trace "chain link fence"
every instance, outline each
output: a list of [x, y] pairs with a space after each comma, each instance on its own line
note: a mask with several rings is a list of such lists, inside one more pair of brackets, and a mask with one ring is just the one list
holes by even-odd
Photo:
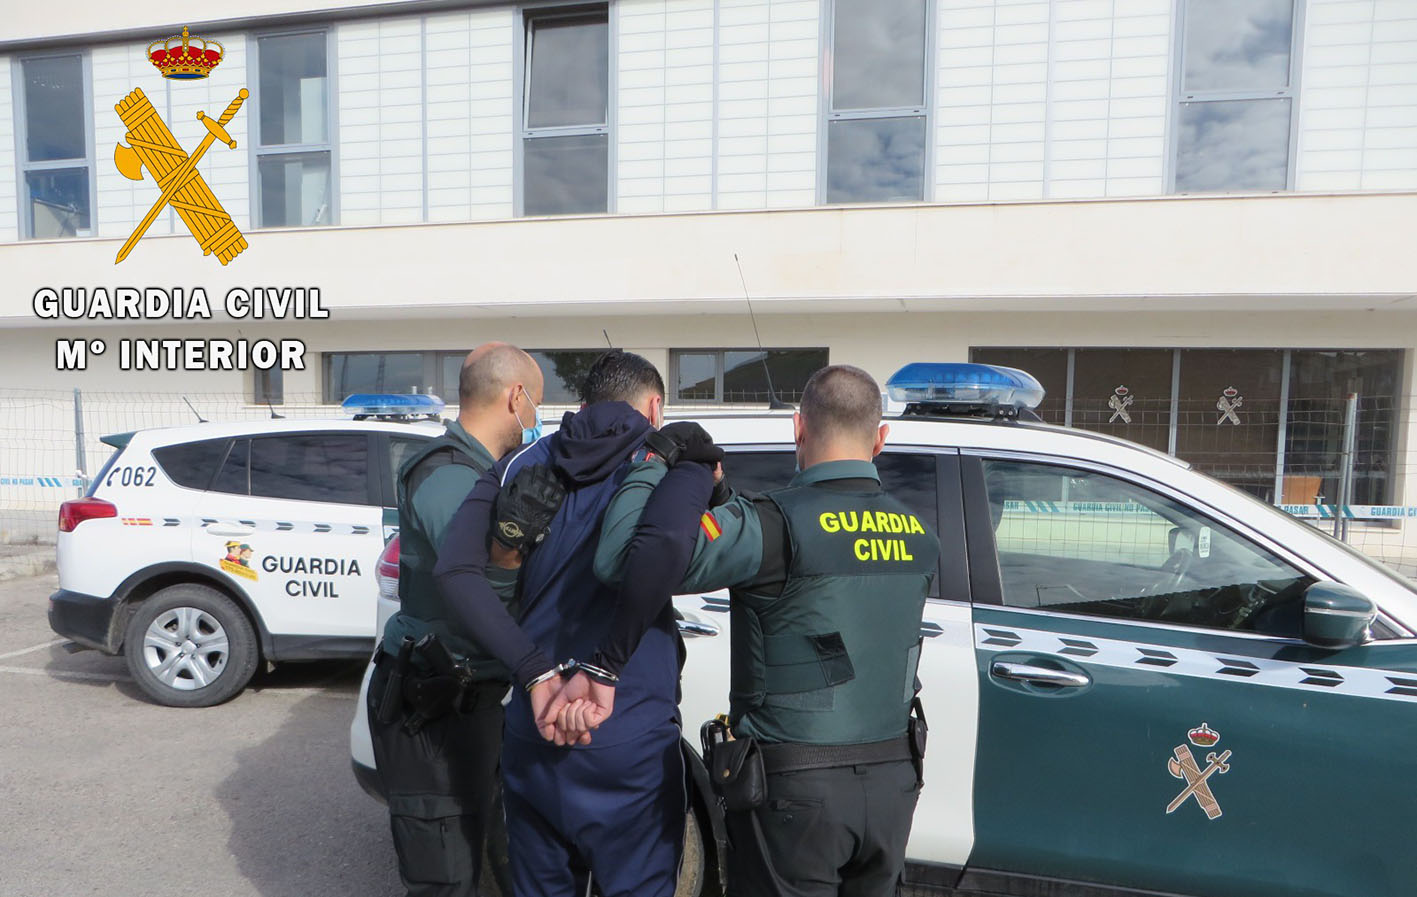
[[[1396, 429], [1411, 418], [1412, 406], [1390, 396], [1361, 396], [1350, 412], [1344, 400], [1313, 400], [1291, 407], [1283, 419], [1274, 409], [1247, 408], [1226, 395], [1215, 401], [1183, 401], [1173, 403], [1119, 396], [1070, 409], [1073, 426], [1126, 438], [1185, 458], [1198, 468], [1337, 536], [1410, 577], [1417, 578], [1417, 490], [1405, 482], [1417, 473], [1417, 446], [1404, 446]], [[276, 414], [289, 419], [342, 418], [340, 406], [323, 402], [319, 394], [289, 395], [274, 409], [239, 393], [110, 392], [0, 389], [0, 544], [53, 542], [58, 504], [80, 494], [114, 449], [100, 440], [110, 434], [212, 421], [259, 421]], [[707, 408], [679, 404], [673, 411], [690, 414]], [[556, 420], [563, 409], [543, 408], [545, 419]], [[1062, 424], [1061, 407], [1044, 416]]]

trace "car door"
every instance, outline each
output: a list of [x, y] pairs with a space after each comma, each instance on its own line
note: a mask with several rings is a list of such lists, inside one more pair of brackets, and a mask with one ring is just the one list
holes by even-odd
[[[922, 686], [921, 697], [934, 732], [927, 756], [925, 778], [908, 852], [911, 861], [933, 864], [943, 884], [953, 884], [955, 870], [963, 866], [973, 841], [970, 781], [974, 763], [973, 727], [977, 712], [977, 684], [974, 668], [957, 454], [953, 450], [895, 449], [885, 451], [876, 461], [884, 489], [908, 505], [942, 537], [941, 569], [933, 584], [921, 628], [922, 646], [918, 674]], [[727, 678], [729, 667], [729, 594], [725, 591], [677, 596], [674, 604], [688, 623], [705, 622], [718, 632], [712, 637], [687, 630], [688, 656], [684, 677], [683, 711], [686, 729], [692, 732], [707, 718], [728, 711]], [[729, 481], [739, 491], [760, 492], [784, 486], [793, 476], [796, 460], [792, 451], [726, 448], [724, 468]]]
[[1316, 579], [1272, 537], [1249, 531], [1174, 491], [1115, 470], [1039, 458], [966, 456], [963, 465], [980, 704], [975, 790], [975, 845], [966, 884], [1011, 892], [1035, 877], [1100, 883], [1132, 889], [1214, 897], [1417, 894], [1407, 843], [1417, 818], [1410, 799], [1410, 746], [1417, 737], [1417, 689], [1411, 644], [1371, 645], [1330, 652], [1302, 641], [1304, 592]]
[[382, 547], [382, 495], [371, 433], [359, 431], [314, 431], [263, 435], [235, 440], [209, 491], [200, 531], [194, 543], [198, 561], [213, 567], [252, 598], [275, 643], [277, 656], [288, 658], [354, 650], [372, 636], [375, 619], [375, 564]]

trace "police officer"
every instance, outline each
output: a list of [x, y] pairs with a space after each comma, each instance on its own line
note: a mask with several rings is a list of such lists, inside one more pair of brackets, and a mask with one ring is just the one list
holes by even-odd
[[[883, 447], [889, 428], [880, 421], [880, 388], [865, 371], [841, 364], [821, 369], [808, 381], [794, 425], [800, 471], [786, 487], [756, 498], [737, 496], [703, 515], [701, 529], [681, 592], [731, 588], [732, 647], [729, 723], [734, 741], [712, 747], [713, 779], [730, 782], [723, 791], [730, 842], [727, 891], [737, 897], [764, 895], [887, 895], [896, 893], [919, 786], [924, 722], [912, 720], [923, 608], [938, 556], [939, 542], [914, 512], [882, 490], [873, 459]], [[630, 544], [642, 509], [653, 513], [662, 493], [650, 490], [669, 475], [696, 479], [696, 500], [707, 502], [713, 479], [699, 465], [673, 466], [651, 459], [636, 465], [607, 511], [596, 563], [597, 576], [615, 582], [637, 562]]]
[[[459, 897], [477, 894], [483, 848], [495, 789], [503, 722], [502, 700], [508, 690], [509, 672], [470, 638], [446, 606], [433, 581], [433, 569], [444, 534], [457, 507], [498, 457], [536, 436], [544, 378], [534, 359], [518, 348], [505, 343], [487, 343], [467, 355], [459, 377], [459, 416], [400, 468], [398, 492], [400, 534], [399, 611], [387, 622], [369, 691], [369, 723], [378, 770], [386, 792], [401, 879], [410, 897]], [[501, 593], [509, 596], [515, 573], [500, 573]]]

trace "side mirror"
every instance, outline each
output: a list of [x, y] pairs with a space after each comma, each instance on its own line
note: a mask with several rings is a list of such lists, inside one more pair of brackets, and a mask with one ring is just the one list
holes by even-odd
[[1303, 632], [1305, 641], [1320, 647], [1338, 649], [1356, 646], [1367, 640], [1370, 628], [1376, 616], [1376, 607], [1370, 599], [1348, 586], [1332, 582], [1316, 582], [1306, 589], [1304, 603]]

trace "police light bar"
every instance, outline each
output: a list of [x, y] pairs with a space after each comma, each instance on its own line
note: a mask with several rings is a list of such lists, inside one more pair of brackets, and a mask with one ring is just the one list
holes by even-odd
[[401, 420], [439, 419], [445, 406], [444, 400], [436, 396], [420, 394], [352, 394], [345, 399], [341, 406], [344, 412], [352, 416], [355, 421], [369, 418]]
[[1045, 391], [1039, 382], [1025, 371], [1002, 366], [970, 363], [912, 363], [902, 368], [887, 380], [887, 393], [892, 402], [906, 404], [905, 412], [938, 410], [950, 413], [986, 413], [1010, 417], [1017, 416], [1021, 410], [1031, 412], [1043, 399]]

